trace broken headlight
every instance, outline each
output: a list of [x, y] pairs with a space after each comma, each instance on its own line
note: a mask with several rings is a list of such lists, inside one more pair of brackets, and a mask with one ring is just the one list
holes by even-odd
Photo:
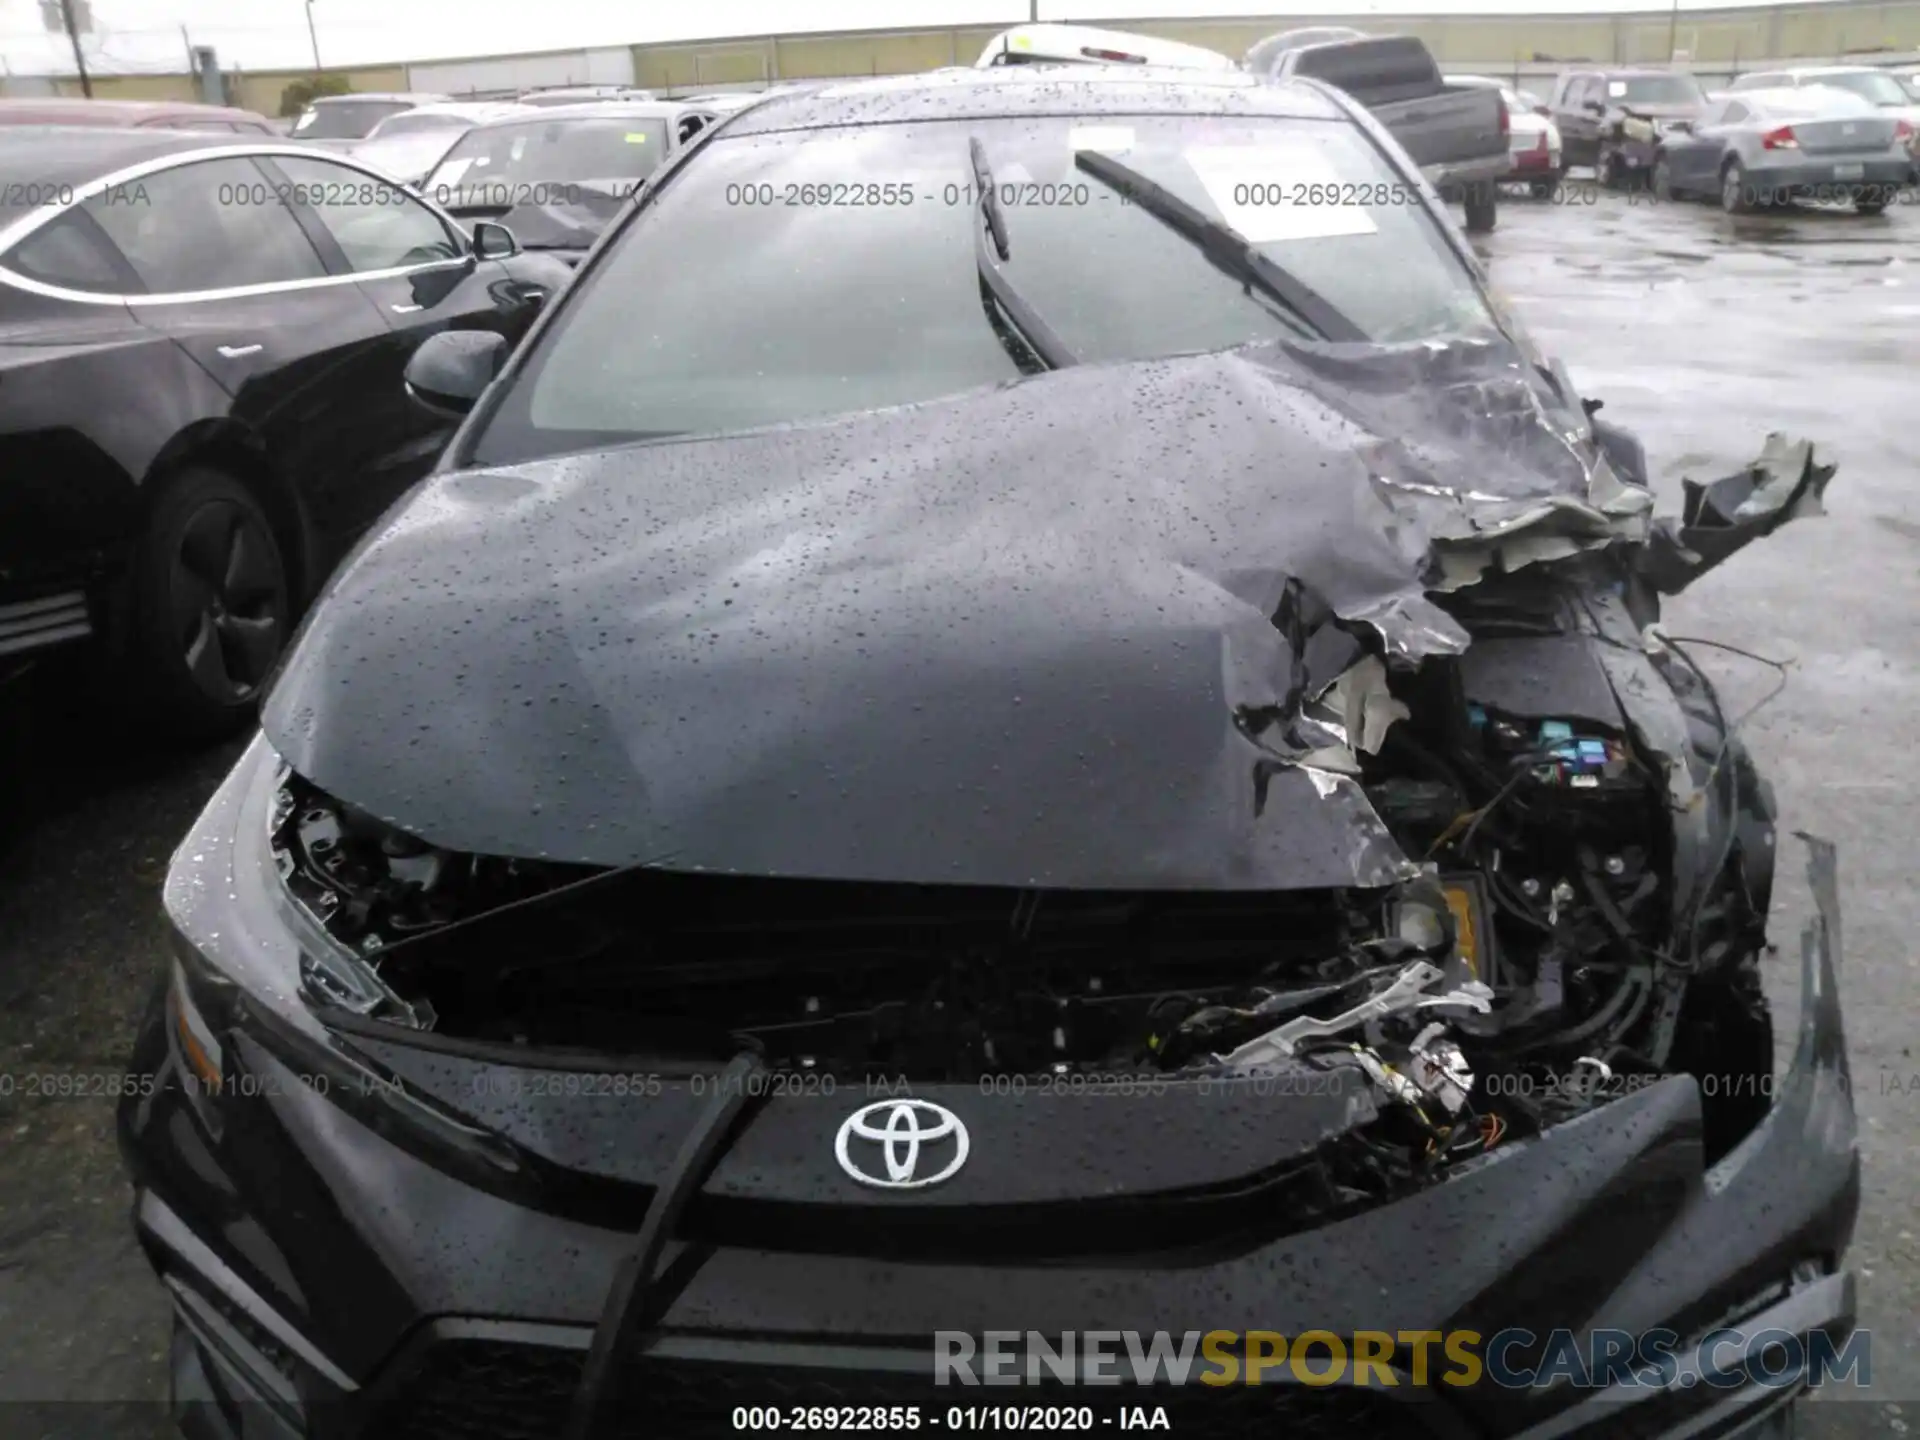
[[390, 946], [496, 908], [538, 895], [592, 872], [591, 868], [501, 857], [472, 855], [441, 849], [319, 789], [282, 764], [277, 771], [267, 826], [271, 858], [303, 939], [302, 986], [318, 1002], [429, 1029], [435, 1020], [430, 1004], [403, 1001], [378, 980], [379, 957]]

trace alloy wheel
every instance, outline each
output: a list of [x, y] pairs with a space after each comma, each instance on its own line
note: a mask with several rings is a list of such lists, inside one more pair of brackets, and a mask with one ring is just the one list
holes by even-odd
[[169, 582], [174, 628], [188, 672], [204, 694], [226, 705], [250, 700], [266, 679], [281, 651], [285, 629], [285, 579], [272, 538], [260, 516], [228, 499], [214, 499], [196, 508], [182, 527], [170, 569]]

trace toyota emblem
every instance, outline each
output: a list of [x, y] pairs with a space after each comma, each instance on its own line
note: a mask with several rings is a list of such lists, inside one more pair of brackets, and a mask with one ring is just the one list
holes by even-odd
[[843, 1171], [857, 1183], [884, 1189], [929, 1188], [953, 1176], [966, 1161], [969, 1151], [968, 1131], [959, 1117], [945, 1107], [918, 1099], [891, 1099], [867, 1105], [847, 1118], [840, 1128], [835, 1141], [835, 1155]]

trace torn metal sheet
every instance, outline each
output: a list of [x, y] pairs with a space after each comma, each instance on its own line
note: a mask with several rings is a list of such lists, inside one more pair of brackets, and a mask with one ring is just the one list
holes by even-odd
[[[676, 439], [433, 478], [344, 564], [288, 660], [262, 716], [268, 738], [303, 776], [442, 847], [505, 856], [831, 878], [1072, 887], [1306, 888], [1393, 883], [1413, 870], [1350, 775], [1396, 716], [1380, 669], [1464, 652], [1468, 632], [1432, 598], [1472, 574], [1637, 542], [1652, 499], [1607, 466], [1578, 407], [1504, 339], [1392, 346], [1261, 345], [1224, 353], [1072, 369], [921, 404], [745, 433]], [[1659, 684], [1636, 648], [1617, 687]], [[1774, 493], [1757, 477], [1738, 501]], [[1644, 721], [1657, 748], [1675, 737]]]
[[1742, 471], [1707, 485], [1686, 480], [1682, 514], [1657, 522], [1636, 559], [1636, 569], [1656, 590], [1677, 595], [1701, 575], [1752, 542], [1791, 520], [1825, 513], [1822, 499], [1836, 467], [1816, 463], [1812, 444], [1774, 433], [1767, 436], [1761, 455]]

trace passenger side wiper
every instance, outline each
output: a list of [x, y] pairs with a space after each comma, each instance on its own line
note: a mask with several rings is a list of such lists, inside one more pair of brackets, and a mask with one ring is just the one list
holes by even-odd
[[[992, 303], [996, 304], [1018, 340], [1052, 370], [1080, 363], [1077, 354], [1059, 338], [1024, 299], [1006, 275], [1001, 263], [1010, 257], [1010, 244], [985, 150], [977, 136], [969, 139], [970, 156], [979, 198], [975, 214], [975, 252], [980, 281]], [[989, 319], [1000, 328], [989, 307]]]
[[1082, 150], [1075, 155], [1076, 167], [1094, 176], [1199, 247], [1206, 258], [1222, 272], [1274, 300], [1322, 340], [1362, 343], [1370, 338], [1338, 307], [1258, 250], [1229, 225], [1206, 214], [1132, 168], [1102, 154]]

